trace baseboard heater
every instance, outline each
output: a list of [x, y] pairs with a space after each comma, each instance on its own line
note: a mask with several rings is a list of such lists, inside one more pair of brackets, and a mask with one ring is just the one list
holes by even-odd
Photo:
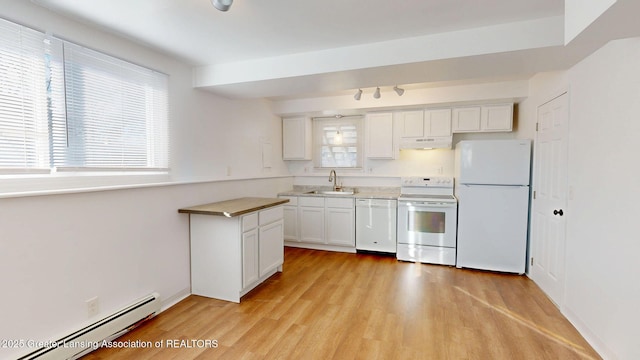
[[30, 360], [69, 359], [77, 359], [96, 349], [103, 341], [110, 341], [130, 331], [138, 326], [143, 322], [153, 317], [159, 313], [160, 309], [160, 303], [159, 294], [153, 293], [105, 318], [72, 333], [57, 340], [48, 342], [46, 346], [38, 349], [18, 359], [19, 360]]

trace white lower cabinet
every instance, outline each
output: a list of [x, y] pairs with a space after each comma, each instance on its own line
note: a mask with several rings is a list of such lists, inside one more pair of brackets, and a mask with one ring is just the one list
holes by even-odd
[[[287, 245], [292, 246], [319, 249], [355, 252], [355, 214], [354, 199], [350, 197], [342, 197], [300, 196], [297, 200], [298, 207], [297, 220], [292, 216], [286, 217], [284, 227], [292, 229], [297, 228], [298, 237], [294, 239], [289, 237], [285, 239]], [[298, 220], [295, 224], [287, 223], [293, 221]]]
[[190, 214], [191, 250], [191, 281], [193, 294], [240, 303], [240, 298], [276, 272], [281, 271], [284, 258], [284, 235], [283, 206], [279, 205], [240, 216], [229, 218], [221, 216]]
[[324, 197], [299, 197], [299, 218], [300, 242], [324, 244], [324, 218], [325, 214], [324, 207]]
[[258, 237], [258, 230], [255, 228], [242, 234], [242, 288], [246, 288], [251, 284], [256, 282], [259, 278]]
[[284, 246], [283, 237], [283, 220], [281, 219], [266, 225], [260, 226], [258, 234], [259, 242], [259, 247], [257, 253], [259, 256], [258, 262], [259, 266], [259, 276], [262, 277], [276, 271], [283, 263], [283, 250]]
[[299, 241], [298, 230], [298, 198], [294, 196], [280, 196], [280, 198], [284, 198], [290, 201], [283, 206], [284, 228], [284, 240], [291, 241]]
[[354, 198], [325, 198], [326, 234], [326, 243], [332, 245], [355, 247], [355, 221]]

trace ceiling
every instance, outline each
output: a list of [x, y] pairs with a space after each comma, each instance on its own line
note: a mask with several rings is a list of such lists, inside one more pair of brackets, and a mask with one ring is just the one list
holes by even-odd
[[358, 88], [400, 85], [416, 87], [434, 82], [484, 81], [488, 78], [526, 78], [537, 72], [564, 68], [568, 63], [563, 51], [563, 0], [431, 0], [409, 1], [367, 0], [356, 1], [334, 0], [313, 1], [295, 0], [236, 0], [228, 12], [218, 11], [206, 0], [32, 0], [37, 4], [159, 50], [181, 59], [194, 67], [195, 86], [231, 98], [289, 98], [319, 96], [351, 92]]

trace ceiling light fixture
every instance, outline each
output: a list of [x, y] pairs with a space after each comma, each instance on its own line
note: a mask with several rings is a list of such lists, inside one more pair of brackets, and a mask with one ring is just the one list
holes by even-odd
[[339, 130], [337, 130], [336, 134], [334, 136], [334, 144], [337, 145], [341, 145], [343, 141], [343, 137]]
[[212, 5], [217, 9], [224, 12], [228, 10], [231, 6], [233, 2], [233, 0], [211, 0]]
[[397, 86], [394, 86], [393, 90], [398, 94], [396, 95], [401, 96], [403, 95], [405, 90], [400, 88], [396, 85]]
[[355, 93], [354, 98], [355, 100], [359, 101], [361, 98], [362, 93], [363, 93], [362, 89], [357, 89], [359, 90]]
[[379, 99], [381, 96], [380, 92], [380, 88], [378, 87], [377, 87], [373, 95], [373, 96], [375, 99]]

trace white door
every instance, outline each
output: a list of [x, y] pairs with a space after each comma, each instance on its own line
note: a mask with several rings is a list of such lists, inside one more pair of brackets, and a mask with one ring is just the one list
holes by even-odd
[[567, 173], [568, 123], [569, 119], [568, 108], [568, 96], [566, 93], [543, 105], [538, 108], [538, 128], [536, 146], [536, 162], [534, 172], [534, 184], [535, 197], [533, 201], [532, 214], [530, 276], [557, 305], [561, 305], [564, 294], [565, 256], [565, 235], [567, 212]]

